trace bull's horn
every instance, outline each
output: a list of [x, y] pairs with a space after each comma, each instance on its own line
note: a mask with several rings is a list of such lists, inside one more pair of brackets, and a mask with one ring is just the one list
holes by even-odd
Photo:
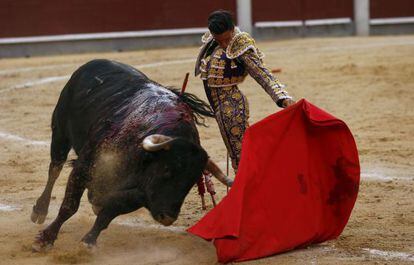
[[231, 187], [233, 183], [233, 180], [231, 179], [223, 173], [219, 167], [210, 159], [209, 158], [206, 166], [206, 170], [208, 171], [220, 181], [220, 182], [229, 187]]
[[146, 137], [143, 141], [143, 146], [146, 151], [152, 151], [150, 152], [158, 151], [162, 149], [168, 149], [170, 145], [170, 142], [174, 140], [174, 138], [167, 136], [158, 134], [154, 134]]

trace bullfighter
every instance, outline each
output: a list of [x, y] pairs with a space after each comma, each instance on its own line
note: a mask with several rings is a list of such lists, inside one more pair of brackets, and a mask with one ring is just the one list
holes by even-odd
[[238, 84], [242, 83], [248, 74], [256, 80], [270, 96], [275, 103], [280, 107], [285, 108], [295, 103], [292, 98], [285, 89], [285, 85], [272, 75], [271, 71], [264, 66], [263, 59], [264, 55], [256, 46], [255, 41], [247, 32], [242, 32], [239, 28], [235, 26], [230, 12], [223, 10], [219, 10], [211, 13], [208, 19], [208, 31], [202, 37], [203, 44], [197, 59], [195, 67], [195, 76], [199, 75], [202, 80], [208, 100], [215, 114], [215, 118], [218, 124], [224, 142], [232, 162], [232, 166], [236, 173], [240, 159], [242, 138], [244, 133], [248, 126], [249, 111], [247, 99], [239, 89]]

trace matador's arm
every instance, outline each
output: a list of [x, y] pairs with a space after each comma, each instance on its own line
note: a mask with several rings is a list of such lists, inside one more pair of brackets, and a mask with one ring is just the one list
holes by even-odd
[[247, 33], [243, 32], [235, 35], [226, 50], [227, 57], [231, 59], [235, 59], [242, 63], [249, 75], [253, 77], [271, 97], [276, 104], [280, 107], [283, 107], [283, 99], [292, 99], [284, 88], [286, 87], [275, 77], [271, 73], [264, 65], [262, 61], [263, 55], [256, 47], [254, 39]]
[[252, 50], [248, 50], [243, 54], [239, 58], [243, 63], [246, 69], [250, 76], [254, 78], [263, 88], [270, 96], [273, 100], [279, 107], [283, 107], [282, 103], [284, 99], [292, 99], [284, 88], [286, 86], [280, 82], [277, 78], [273, 76], [269, 70], [264, 66], [262, 61], [257, 54], [257, 53]]

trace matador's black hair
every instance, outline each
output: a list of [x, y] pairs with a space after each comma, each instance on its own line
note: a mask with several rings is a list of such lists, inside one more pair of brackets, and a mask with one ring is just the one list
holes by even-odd
[[208, 18], [208, 27], [211, 33], [216, 34], [221, 34], [229, 30], [235, 29], [234, 28], [234, 24], [233, 20], [232, 15], [229, 11], [223, 10], [218, 10], [211, 13]]

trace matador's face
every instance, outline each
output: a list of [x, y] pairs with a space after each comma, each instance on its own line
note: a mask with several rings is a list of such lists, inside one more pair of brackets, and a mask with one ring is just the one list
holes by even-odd
[[223, 32], [224, 33], [219, 34], [216, 34], [212, 33], [212, 35], [215, 40], [219, 45], [221, 47], [224, 49], [226, 49], [232, 39], [234, 35], [234, 29]]

